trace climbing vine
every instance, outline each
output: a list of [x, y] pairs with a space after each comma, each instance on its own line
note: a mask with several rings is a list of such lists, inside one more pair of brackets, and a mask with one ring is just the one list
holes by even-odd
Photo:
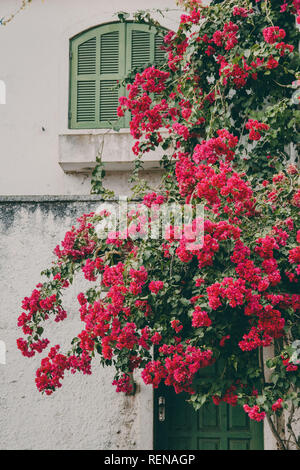
[[[98, 236], [112, 216], [107, 210], [83, 215], [55, 249], [56, 261], [43, 273], [48, 279], [38, 284], [30, 296], [24, 299], [18, 323], [27, 337], [18, 339], [17, 343], [24, 356], [30, 357], [47, 349], [50, 343], [44, 336], [44, 323], [52, 318], [56, 323], [65, 320], [67, 313], [63, 306], [63, 294], [80, 272], [91, 283], [91, 287], [77, 296], [79, 314], [83, 324], [82, 331], [73, 339], [69, 352], [62, 352], [59, 345], [53, 345], [36, 373], [36, 384], [39, 391], [51, 394], [61, 386], [65, 372], [91, 374], [93, 357], [98, 356], [103, 366], [114, 366], [116, 373], [114, 383], [118, 392], [132, 392], [131, 372], [138, 369], [145, 383], [157, 387], [162, 383], [175, 389], [176, 393], [186, 392], [196, 410], [208, 401], [242, 406], [251, 419], [258, 421], [267, 418], [281, 449], [300, 447], [295, 428], [295, 412], [300, 406], [300, 380], [297, 347], [300, 336], [300, 297], [299, 293], [300, 253], [299, 209], [300, 205], [299, 173], [297, 158], [299, 111], [294, 97], [299, 78], [297, 74], [299, 61], [296, 19], [300, 8], [299, 1], [215, 1], [206, 7], [196, 0], [180, 2], [185, 8], [177, 32], [169, 31], [165, 37], [166, 62], [159, 67], [151, 65], [128, 80], [127, 95], [121, 99], [118, 114], [131, 113], [130, 131], [135, 140], [133, 151], [141, 166], [141, 156], [161, 146], [165, 153], [161, 162], [164, 172], [159, 190], [143, 194], [142, 204], [127, 214], [127, 228], [110, 231], [105, 238]], [[174, 216], [159, 237], [146, 236], [166, 206], [189, 204], [193, 214], [184, 225], [178, 225]], [[287, 434], [282, 436], [276, 426], [276, 420], [284, 411], [287, 417]], [[205, 207], [205, 216], [199, 223], [203, 233], [202, 243], [198, 243], [199, 218], [195, 216], [198, 206]], [[202, 376], [201, 371], [207, 367], [216, 367], [219, 373]], [[264, 351], [271, 357], [266, 361]]]
[[6, 17], [2, 17], [0, 20], [0, 25], [2, 25], [4, 26], [11, 22], [16, 16], [18, 14], [24, 10], [31, 2], [33, 0], [22, 0], [19, 8], [13, 13]]

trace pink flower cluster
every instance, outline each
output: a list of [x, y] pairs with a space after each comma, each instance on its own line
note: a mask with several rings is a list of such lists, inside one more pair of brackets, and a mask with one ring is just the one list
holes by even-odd
[[263, 33], [264, 38], [267, 43], [272, 44], [276, 43], [277, 42], [281, 39], [285, 39], [284, 38], [286, 35], [285, 31], [277, 26], [270, 26], [272, 27], [268, 27], [264, 28]]
[[249, 405], [245, 404], [243, 407], [244, 411], [248, 414], [249, 418], [258, 422], [264, 420], [266, 413], [264, 412], [260, 412], [260, 409], [258, 405], [251, 407]]
[[164, 285], [165, 284], [161, 281], [151, 281], [149, 284], [149, 289], [152, 293], [156, 294], [161, 290], [163, 289]]
[[253, 13], [253, 9], [248, 10], [242, 7], [235, 6], [233, 9], [233, 16], [240, 16], [244, 18], [246, 18], [250, 15], [249, 14]]
[[252, 140], [256, 141], [261, 139], [261, 133], [257, 131], [266, 131], [269, 129], [269, 125], [266, 125], [268, 124], [258, 122], [257, 120], [249, 119], [245, 126], [246, 129], [251, 131], [250, 132], [249, 135], [249, 139]]
[[277, 401], [272, 404], [272, 410], [275, 412], [282, 409], [282, 407], [283, 399], [281, 398], [280, 397]]
[[43, 391], [48, 395], [50, 395], [58, 388], [62, 387], [61, 381], [64, 377], [65, 370], [71, 370], [72, 374], [79, 370], [85, 374], [91, 374], [91, 369], [90, 365], [91, 359], [87, 353], [83, 352], [81, 358], [79, 359], [75, 356], [67, 356], [58, 353], [59, 346], [54, 346], [50, 351], [47, 358], [42, 359], [40, 368], [36, 371], [36, 385], [39, 391]]
[[77, 229], [73, 226], [71, 230], [67, 232], [64, 239], [61, 243], [62, 249], [58, 244], [54, 250], [54, 252], [59, 259], [65, 257], [71, 257], [72, 259], [76, 259], [83, 258], [93, 252], [96, 243], [94, 239], [91, 238], [91, 234], [93, 229], [93, 225], [88, 221], [95, 213], [91, 213], [89, 214], [85, 214], [77, 220], [80, 224], [79, 228]]
[[225, 24], [222, 31], [218, 30], [213, 34], [212, 39], [213, 43], [217, 46], [219, 47], [223, 47], [223, 45], [226, 51], [230, 50], [238, 43], [237, 34], [239, 29], [238, 25], [230, 21], [229, 23], [225, 23]]
[[238, 142], [238, 138], [229, 133], [226, 129], [222, 129], [217, 131], [218, 137], [213, 138], [208, 141], [203, 140], [200, 144], [196, 145], [194, 150], [193, 157], [194, 162], [198, 164], [203, 161], [205, 161], [209, 164], [213, 164], [220, 161], [221, 157], [225, 157], [226, 162], [232, 161], [234, 157], [234, 152], [233, 150], [236, 146]]
[[198, 348], [191, 346], [187, 346], [185, 350], [181, 344], [177, 346], [172, 346], [164, 345], [158, 350], [163, 354], [167, 356], [163, 361], [158, 360], [149, 362], [142, 372], [142, 378], [146, 384], [152, 384], [156, 389], [163, 379], [165, 384], [165, 385], [174, 387], [176, 394], [185, 391], [189, 393], [193, 393], [192, 383], [195, 375], [200, 368], [206, 367], [212, 363], [212, 351], [208, 350], [204, 351]]
[[211, 324], [212, 323], [210, 318], [208, 316], [207, 312], [203, 310], [198, 306], [196, 306], [192, 317], [192, 326], [196, 328], [201, 327], [209, 327]]
[[128, 394], [132, 393], [133, 389], [133, 386], [132, 381], [129, 375], [127, 375], [124, 373], [122, 377], [119, 379], [117, 380], [116, 378], [112, 383], [112, 385], [116, 386], [116, 392], [122, 392]]

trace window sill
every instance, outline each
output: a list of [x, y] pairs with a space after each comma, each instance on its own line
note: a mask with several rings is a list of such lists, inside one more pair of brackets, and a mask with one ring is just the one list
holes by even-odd
[[[118, 132], [108, 129], [78, 130], [72, 130], [68, 129], [59, 135], [59, 164], [65, 173], [80, 173], [88, 174], [96, 167], [96, 157], [100, 155], [104, 166], [105, 170], [116, 172], [129, 171], [133, 169], [135, 157], [132, 151], [134, 140], [130, 134], [129, 129], [122, 129]], [[156, 171], [160, 169], [160, 160], [163, 154], [161, 149], [149, 152], [141, 159], [144, 163], [143, 168], [148, 171]]]
[[128, 128], [122, 128], [118, 131], [114, 131], [114, 130], [110, 128], [90, 129], [71, 129], [67, 128], [62, 130], [61, 131], [59, 135], [99, 135], [114, 134], [118, 135], [119, 134], [125, 134], [130, 135], [130, 129]]

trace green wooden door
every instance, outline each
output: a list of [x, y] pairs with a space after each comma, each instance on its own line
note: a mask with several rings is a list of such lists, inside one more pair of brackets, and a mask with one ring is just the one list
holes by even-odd
[[[217, 406], [212, 402], [205, 405], [197, 412], [193, 409], [192, 405], [185, 401], [190, 397], [186, 394], [176, 394], [171, 387], [161, 386], [154, 394], [155, 403], [154, 410], [155, 414], [154, 425], [154, 448], [158, 450], [259, 450], [263, 449], [263, 427], [262, 423], [257, 423], [250, 420], [241, 407], [233, 407], [224, 403]], [[159, 419], [159, 411], [163, 409], [163, 405], [159, 406], [159, 402], [165, 401], [164, 421]]]

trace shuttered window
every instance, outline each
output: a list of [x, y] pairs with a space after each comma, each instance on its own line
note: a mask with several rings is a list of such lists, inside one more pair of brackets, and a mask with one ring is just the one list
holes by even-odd
[[117, 116], [117, 109], [120, 96], [125, 95], [126, 91], [124, 87], [118, 87], [118, 83], [125, 77], [130, 70], [136, 67], [141, 67], [150, 63], [158, 63], [163, 60], [164, 53], [161, 48], [164, 39], [146, 25], [129, 23], [112, 23], [93, 28], [74, 37], [70, 42], [70, 91], [69, 114], [69, 127], [75, 129], [109, 128], [116, 122], [122, 127], [129, 127], [129, 117], [124, 117], [120, 120]]

